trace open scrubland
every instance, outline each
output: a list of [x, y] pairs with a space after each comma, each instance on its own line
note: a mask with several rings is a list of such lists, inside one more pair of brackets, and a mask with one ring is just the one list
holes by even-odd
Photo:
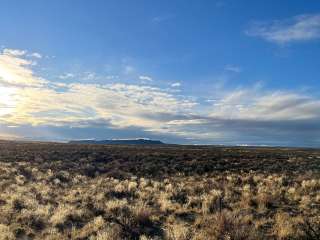
[[268, 239], [320, 239], [320, 150], [309, 149], [257, 148], [233, 147], [178, 146], [111, 146], [44, 143], [28, 143], [0, 142], [0, 240], [23, 239], [74, 239], [105, 240], [130, 239], [206, 240], [215, 239], [223, 240]]

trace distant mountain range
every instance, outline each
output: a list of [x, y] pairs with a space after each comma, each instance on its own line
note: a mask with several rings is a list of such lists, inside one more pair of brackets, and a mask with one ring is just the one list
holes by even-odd
[[139, 139], [125, 139], [123, 140], [77, 140], [69, 141], [70, 144], [97, 144], [103, 145], [101, 144], [116, 145], [157, 145], [164, 144], [164, 143], [158, 140]]

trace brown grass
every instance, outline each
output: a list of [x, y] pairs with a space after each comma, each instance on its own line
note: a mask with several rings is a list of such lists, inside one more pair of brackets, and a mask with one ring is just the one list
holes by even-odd
[[320, 151], [309, 149], [290, 149], [182, 147], [167, 146], [163, 147], [97, 146], [53, 144], [31, 144], [2, 142], [0, 148], [0, 239], [50, 239], [109, 240], [126, 239], [211, 240], [280, 239], [320, 239]]

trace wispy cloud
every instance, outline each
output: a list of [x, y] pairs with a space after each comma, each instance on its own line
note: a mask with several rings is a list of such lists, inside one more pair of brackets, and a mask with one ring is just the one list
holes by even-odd
[[75, 77], [75, 74], [71, 73], [67, 73], [60, 75], [59, 78], [62, 79], [70, 79]]
[[14, 49], [4, 48], [3, 51], [3, 53], [8, 55], [15, 56], [19, 57], [27, 55], [29, 57], [38, 58], [36, 59], [41, 59], [43, 57], [40, 53], [36, 52], [27, 53], [29, 52], [26, 50], [18, 49]]
[[262, 38], [268, 41], [273, 42], [279, 44], [284, 44], [292, 42], [306, 41], [320, 38], [320, 14], [314, 14], [312, 15], [299, 15], [289, 19], [279, 20], [268, 22], [256, 22], [252, 23], [250, 27], [246, 32], [247, 35]]
[[171, 84], [171, 87], [180, 87], [181, 85], [181, 83], [179, 82], [175, 82]]
[[41, 59], [43, 56], [39, 53], [35, 52], [28, 55], [31, 57], [35, 57], [33, 58]]
[[168, 14], [166, 15], [157, 16], [153, 18], [152, 17], [152, 22], [155, 23], [160, 23], [170, 20], [176, 16], [173, 14]]
[[320, 118], [320, 111], [316, 108], [320, 107], [320, 100], [316, 99], [296, 93], [281, 91], [271, 92], [248, 88], [232, 91], [227, 93], [220, 99], [214, 102], [210, 116], [221, 118], [244, 119], [250, 120], [269, 121], [269, 120], [278, 121], [282, 120], [285, 121], [308, 119], [316, 119]]
[[232, 65], [226, 65], [224, 69], [227, 71], [231, 72], [238, 73], [242, 72], [242, 68], [238, 66]]
[[15, 49], [11, 49], [5, 48], [3, 51], [3, 52], [5, 55], [18, 56], [22, 56], [26, 54], [28, 52], [25, 50]]
[[148, 82], [153, 81], [152, 77], [144, 75], [140, 75], [142, 76], [139, 76], [139, 79], [143, 81], [150, 81]]

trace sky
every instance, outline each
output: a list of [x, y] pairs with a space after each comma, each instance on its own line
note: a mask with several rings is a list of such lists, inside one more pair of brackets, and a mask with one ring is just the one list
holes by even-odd
[[139, 0], [135, 1], [123, 0], [58, 0], [52, 1], [32, 0], [26, 1], [2, 0], [0, 6], [0, 139], [63, 141], [79, 139], [126, 139], [141, 138], [158, 139], [168, 143], [191, 144], [261, 145], [320, 147], [320, 2], [299, 0], [267, 1], [243, 0], [165, 0], [157, 1]]

